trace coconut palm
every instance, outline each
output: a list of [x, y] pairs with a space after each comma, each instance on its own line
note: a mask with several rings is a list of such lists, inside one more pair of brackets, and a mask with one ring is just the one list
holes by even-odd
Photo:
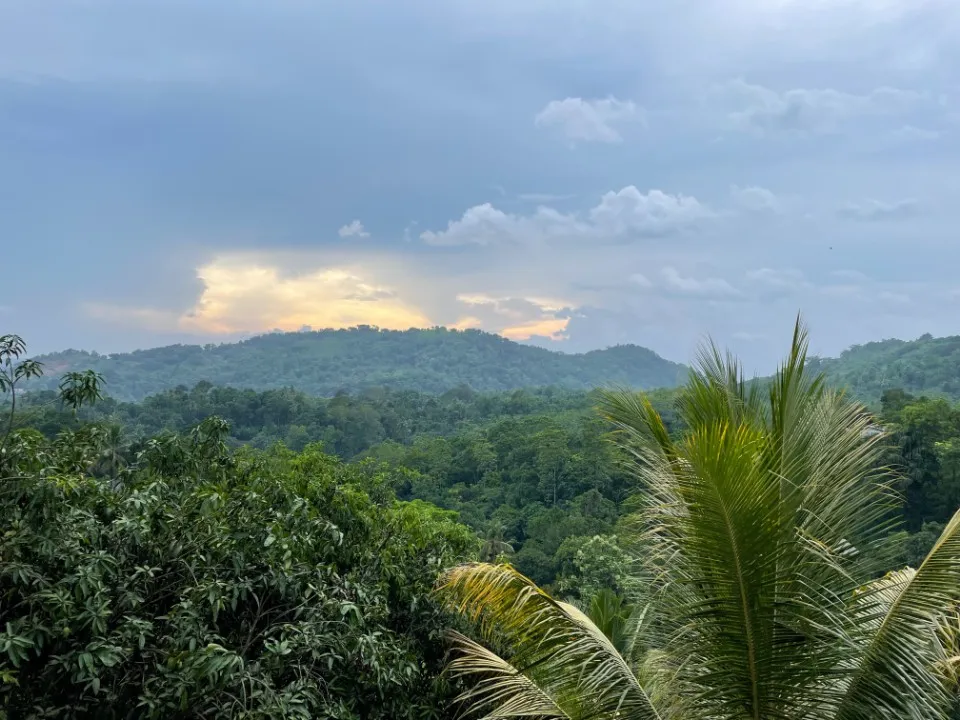
[[480, 549], [479, 556], [482, 561], [489, 562], [493, 562], [504, 555], [512, 554], [514, 550], [513, 546], [504, 539], [504, 529], [502, 524], [494, 523], [489, 526], [486, 532]]
[[896, 507], [889, 473], [880, 468], [883, 435], [872, 432], [868, 413], [806, 369], [807, 337], [798, 319], [790, 353], [769, 385], [745, 381], [736, 360], [710, 346], [702, 352], [678, 404], [685, 431], [674, 439], [646, 397], [625, 390], [604, 393], [601, 412], [618, 428], [617, 436], [642, 487], [634, 534], [645, 583], [644, 597], [632, 600], [642, 621], [623, 654], [581, 610], [554, 599], [508, 565], [472, 564], [449, 570], [439, 589], [448, 604], [476, 623], [476, 640], [454, 633], [456, 652], [449, 669], [464, 681], [463, 708], [484, 718], [537, 718], [669, 720], [933, 720], [949, 713], [957, 655], [953, 610], [960, 602], [960, 513], [949, 522], [931, 552], [919, 566], [885, 574], [886, 544]]
[[124, 454], [126, 447], [126, 440], [123, 428], [120, 424], [109, 424], [104, 427], [101, 442], [100, 456], [96, 470], [112, 478], [116, 477], [127, 463]]

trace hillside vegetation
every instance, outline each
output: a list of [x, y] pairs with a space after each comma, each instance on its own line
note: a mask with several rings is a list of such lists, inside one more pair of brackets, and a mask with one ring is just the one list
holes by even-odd
[[181, 385], [191, 387], [200, 382], [259, 390], [292, 387], [312, 395], [331, 396], [340, 391], [356, 392], [373, 386], [441, 393], [462, 384], [478, 391], [500, 391], [531, 387], [555, 386], [570, 389], [589, 389], [606, 383], [644, 389], [675, 386], [685, 378], [686, 367], [662, 358], [649, 349], [628, 345], [580, 354], [566, 354], [513, 342], [496, 335], [471, 330], [458, 331], [442, 329], [393, 331], [364, 327], [352, 329], [263, 335], [239, 343], [201, 346], [176, 345], [109, 356], [73, 350], [38, 357], [50, 377], [76, 369], [91, 369], [103, 375], [109, 395], [120, 400], [138, 400], [155, 393]]
[[[70, 350], [37, 357], [48, 371], [48, 378], [32, 381], [27, 387], [53, 389], [51, 375], [89, 368], [104, 375], [107, 393], [117, 400], [134, 401], [178, 387], [191, 388], [201, 382], [260, 391], [291, 387], [310, 396], [331, 397], [341, 392], [356, 393], [373, 388], [440, 394], [462, 387], [485, 393], [549, 387], [580, 391], [617, 384], [640, 389], [677, 387], [686, 378], [686, 366], [664, 359], [648, 348], [628, 344], [581, 354], [568, 354], [516, 343], [490, 333], [442, 329], [393, 331], [362, 327], [346, 330], [269, 334], [241, 342], [215, 345], [176, 345], [112, 355]], [[826, 374], [832, 385], [847, 388], [863, 401], [875, 407], [885, 389], [900, 388], [913, 393], [960, 399], [960, 336], [937, 338], [925, 335], [913, 341], [885, 340], [851, 347], [836, 358], [811, 358], [811, 367]]]
[[[509, 548], [514, 562], [528, 575], [547, 585], [576, 570], [577, 556], [594, 535], [612, 533], [620, 502], [631, 492], [604, 436], [610, 429], [596, 417], [596, 393], [551, 388], [480, 394], [461, 387], [438, 396], [413, 392], [378, 389], [321, 399], [290, 389], [257, 391], [215, 387], [203, 382], [190, 390], [173, 389], [131, 404], [106, 398], [75, 413], [59, 405], [53, 392], [31, 393], [20, 407], [15, 426], [36, 428], [51, 439], [64, 430], [95, 423], [104, 428], [103, 464], [109, 467], [131, 465], [153, 437], [189, 431], [210, 416], [223, 419], [226, 446], [267, 450], [279, 443], [299, 453], [316, 443], [345, 460], [369, 460], [386, 473], [399, 500], [422, 500], [459, 513], [460, 519], [480, 535], [491, 552]], [[675, 391], [656, 390], [648, 396], [673, 427]]]
[[938, 395], [960, 400], [960, 336], [935, 338], [928, 334], [912, 341], [892, 339], [852, 346], [837, 358], [820, 359], [813, 367], [825, 372], [833, 384], [847, 388], [860, 398], [869, 403], [877, 402], [885, 390], [900, 388], [910, 392]]

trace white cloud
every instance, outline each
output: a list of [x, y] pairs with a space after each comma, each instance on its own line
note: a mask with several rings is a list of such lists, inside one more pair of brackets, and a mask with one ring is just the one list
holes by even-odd
[[614, 97], [587, 100], [577, 97], [569, 97], [562, 100], [555, 100], [548, 103], [535, 117], [535, 124], [540, 127], [555, 128], [561, 131], [569, 140], [578, 141], [608, 143], [617, 143], [624, 140], [615, 126], [631, 123], [643, 123], [643, 112], [634, 102], [618, 100]]
[[665, 287], [676, 294], [686, 296], [719, 299], [731, 298], [739, 296], [740, 292], [724, 279], [718, 278], [708, 278], [701, 280], [691, 277], [682, 276], [675, 268], [669, 266], [662, 269], [661, 274], [665, 282]]
[[787, 269], [779, 270], [771, 268], [759, 268], [745, 273], [750, 284], [763, 290], [784, 291], [791, 291], [810, 286], [803, 273], [796, 269]]
[[538, 244], [553, 238], [581, 234], [589, 231], [572, 216], [560, 213], [550, 208], [540, 207], [531, 216], [508, 214], [494, 207], [489, 202], [467, 209], [459, 220], [449, 222], [446, 231], [424, 231], [420, 237], [426, 244], [439, 246], [520, 244]]
[[635, 286], [643, 288], [650, 288], [654, 286], [649, 279], [644, 275], [640, 273], [634, 273], [628, 277], [630, 283]]
[[692, 196], [674, 195], [655, 189], [644, 194], [631, 184], [617, 192], [610, 191], [603, 196], [599, 204], [590, 211], [590, 218], [596, 227], [612, 234], [633, 234], [645, 237], [665, 236], [694, 226], [705, 219], [713, 217], [714, 213]]
[[848, 121], [856, 118], [902, 114], [915, 107], [922, 97], [918, 93], [887, 87], [880, 87], [864, 95], [851, 94], [830, 88], [820, 89], [793, 89], [781, 92], [759, 85], [750, 84], [740, 79], [715, 87], [715, 95], [729, 104], [728, 118], [736, 128], [761, 133], [797, 133], [822, 134], [839, 132]]
[[919, 202], [914, 199], [907, 199], [891, 203], [871, 199], [858, 203], [849, 203], [838, 210], [838, 215], [843, 218], [861, 221], [877, 221], [903, 219], [918, 215], [921, 209]]
[[663, 237], [694, 228], [703, 221], [715, 217], [715, 213], [692, 196], [668, 194], [656, 189], [643, 193], [632, 185], [603, 195], [598, 204], [589, 211], [587, 220], [543, 206], [530, 215], [507, 214], [488, 203], [468, 208], [459, 220], [449, 222], [446, 230], [422, 232], [421, 238], [426, 244], [442, 246], [471, 245], [548, 245], [562, 241], [600, 241], [617, 238]]
[[782, 203], [774, 193], [765, 188], [757, 186], [741, 187], [734, 185], [731, 189], [731, 196], [733, 201], [739, 208], [752, 212], [780, 213], [783, 209]]
[[341, 227], [338, 232], [341, 238], [355, 237], [362, 238], [366, 238], [370, 236], [369, 232], [366, 231], [362, 223], [358, 220], [353, 220], [352, 222]]

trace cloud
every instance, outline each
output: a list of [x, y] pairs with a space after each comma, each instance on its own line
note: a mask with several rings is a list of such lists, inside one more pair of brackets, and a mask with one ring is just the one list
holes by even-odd
[[611, 191], [602, 196], [600, 203], [590, 211], [590, 218], [595, 227], [611, 234], [625, 234], [643, 237], [663, 237], [695, 226], [705, 219], [714, 217], [714, 213], [693, 197], [680, 194], [674, 195], [655, 189], [645, 194], [632, 185], [615, 192]]
[[610, 143], [621, 143], [623, 138], [615, 126], [630, 123], [643, 123], [643, 112], [633, 101], [620, 101], [613, 96], [603, 99], [585, 100], [579, 97], [570, 97], [549, 102], [535, 117], [535, 124], [539, 127], [558, 129], [568, 140], [575, 141]]
[[497, 209], [487, 202], [467, 209], [459, 220], [449, 222], [446, 231], [425, 231], [420, 236], [425, 244], [439, 246], [517, 244], [527, 244], [544, 242], [554, 238], [570, 236], [589, 231], [570, 215], [566, 215], [545, 207], [538, 208], [534, 214], [528, 216], [509, 214]]
[[547, 338], [553, 341], [558, 341], [566, 339], [566, 332], [569, 322], [569, 318], [555, 318], [546, 317], [542, 319], [529, 321], [517, 325], [504, 328], [500, 334], [509, 339], [516, 341], [527, 341], [535, 338], [542, 339]]
[[682, 296], [717, 299], [727, 299], [739, 296], [740, 292], [725, 280], [718, 278], [708, 278], [701, 280], [690, 277], [684, 277], [674, 268], [669, 266], [662, 269], [661, 274], [665, 282], [665, 287], [672, 292]]
[[779, 92], [761, 85], [749, 84], [740, 78], [716, 87], [713, 94], [732, 106], [727, 115], [733, 127], [762, 134], [786, 133], [817, 134], [835, 133], [841, 131], [849, 121], [860, 118], [903, 114], [915, 107], [922, 98], [918, 93], [889, 87], [880, 87], [864, 95], [851, 94], [834, 89], [795, 89]]
[[914, 199], [907, 199], [891, 203], [884, 202], [873, 199], [869, 199], [859, 203], [850, 203], [838, 209], [837, 214], [842, 218], [859, 221], [880, 221], [895, 220], [913, 217], [920, 213], [921, 207], [918, 201]]
[[167, 333], [185, 329], [180, 324], [181, 316], [175, 312], [145, 307], [135, 307], [90, 301], [83, 303], [82, 307], [87, 316], [97, 321], [127, 328], [134, 327], [143, 328], [156, 333]]
[[731, 196], [735, 205], [749, 212], [768, 213], [780, 213], [783, 209], [782, 203], [774, 193], [767, 189], [758, 186], [742, 187], [734, 185], [731, 189]]
[[453, 291], [462, 280], [438, 277], [428, 269], [371, 253], [364, 259], [350, 263], [322, 254], [269, 254], [231, 253], [219, 257], [195, 271], [203, 286], [198, 298], [186, 312], [88, 301], [82, 308], [87, 316], [109, 326], [144, 329], [158, 334], [234, 338], [256, 333], [279, 331], [296, 331], [306, 328], [344, 328], [367, 324], [391, 330], [442, 325], [460, 329], [478, 328], [516, 340], [562, 340], [575, 301], [543, 294], [502, 294]]
[[781, 292], [794, 291], [810, 287], [810, 285], [801, 271], [796, 269], [785, 269], [779, 270], [771, 268], [759, 268], [747, 272], [746, 276], [751, 286], [766, 292], [770, 291]]
[[588, 213], [588, 219], [582, 219], [574, 214], [566, 214], [543, 205], [530, 215], [507, 214], [488, 203], [468, 208], [459, 220], [449, 222], [446, 230], [422, 232], [421, 238], [426, 244], [438, 246], [549, 245], [567, 241], [589, 242], [627, 238], [664, 237], [695, 228], [703, 221], [715, 217], [715, 213], [692, 196], [668, 194], [656, 189], [643, 193], [631, 184], [618, 191], [608, 191]]
[[341, 227], [338, 232], [341, 238], [355, 237], [362, 238], [366, 238], [370, 236], [369, 232], [366, 231], [362, 223], [358, 220], [353, 220], [352, 222]]
[[202, 335], [230, 334], [273, 330], [294, 331], [306, 325], [319, 328], [339, 328], [368, 324], [390, 329], [431, 326], [431, 321], [424, 313], [397, 298], [393, 291], [366, 280], [354, 268], [324, 267], [289, 275], [278, 266], [243, 255], [220, 258], [196, 270], [204, 288], [195, 305], [185, 313], [93, 303], [86, 307], [88, 314], [100, 320], [127, 325], [131, 324], [144, 325], [160, 332], [180, 331]]
[[829, 272], [831, 277], [856, 283], [866, 283], [870, 281], [870, 278], [863, 272], [857, 270], [847, 269], [840, 269]]
[[[553, 341], [565, 339], [565, 332], [570, 318], [569, 309], [573, 303], [558, 299], [531, 297], [493, 296], [485, 294], [457, 294], [457, 301], [470, 307], [473, 315], [468, 316], [474, 327], [485, 327], [496, 326], [500, 334], [512, 340], [525, 341], [535, 338], [546, 339]], [[478, 317], [484, 309], [498, 317]]]

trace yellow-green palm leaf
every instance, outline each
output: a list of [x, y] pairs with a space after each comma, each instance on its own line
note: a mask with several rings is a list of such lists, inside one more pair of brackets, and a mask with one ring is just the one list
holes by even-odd
[[[478, 623], [485, 640], [509, 648], [510, 653], [506, 660], [462, 638], [457, 638], [459, 656], [449, 668], [457, 674], [473, 679], [476, 683], [463, 699], [472, 705], [484, 717], [567, 717], [579, 720], [601, 720], [609, 718], [635, 718], [639, 720], [659, 720], [659, 716], [628, 665], [605, 636], [582, 612], [570, 605], [556, 601], [508, 565], [474, 564], [455, 568], [447, 573], [439, 590], [450, 606]], [[516, 696], [505, 700], [504, 693], [511, 688], [517, 688]]]

